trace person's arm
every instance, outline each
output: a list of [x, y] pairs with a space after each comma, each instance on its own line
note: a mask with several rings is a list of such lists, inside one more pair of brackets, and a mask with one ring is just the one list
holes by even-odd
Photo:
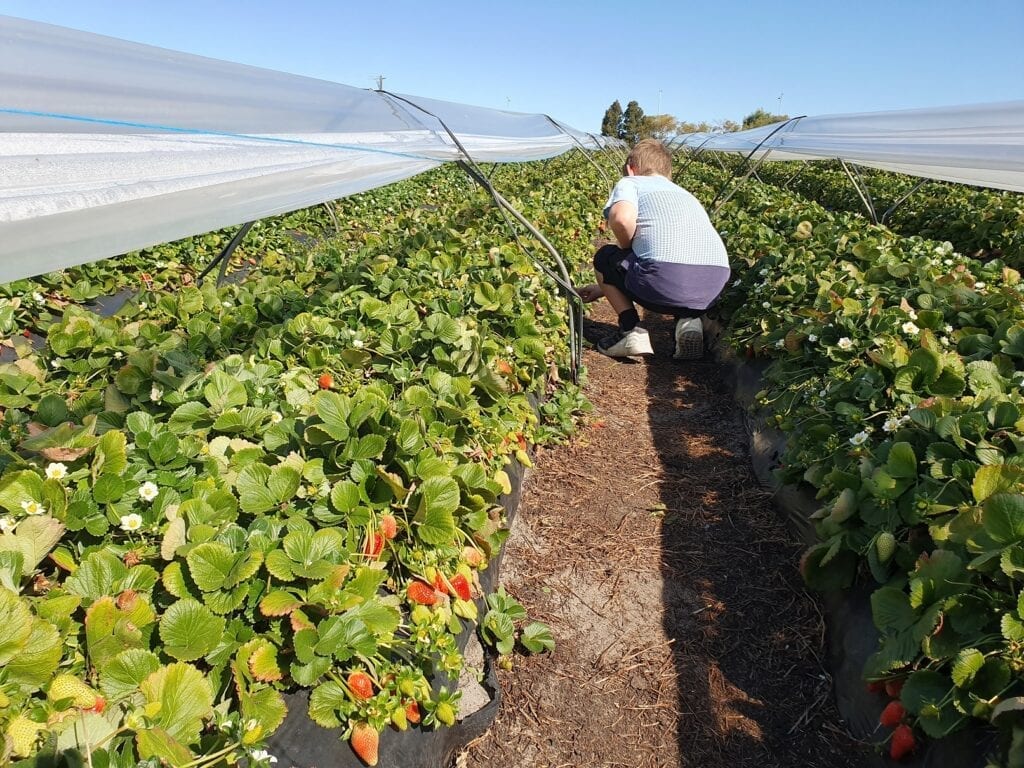
[[612, 205], [608, 211], [607, 220], [620, 248], [629, 249], [636, 230], [637, 220], [637, 208], [631, 201], [621, 200]]

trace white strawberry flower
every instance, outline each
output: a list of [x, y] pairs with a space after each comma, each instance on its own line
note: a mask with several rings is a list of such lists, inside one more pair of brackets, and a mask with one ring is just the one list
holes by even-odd
[[45, 472], [47, 479], [60, 480], [67, 476], [67, 468], [65, 464], [59, 462], [55, 462], [47, 465]]
[[37, 292], [32, 292], [32, 299], [37, 303], [43, 303], [45, 299], [41, 293]]
[[853, 341], [848, 337], [843, 336], [837, 341], [837, 345], [840, 349], [845, 350], [850, 350], [853, 346]]
[[112, 356], [116, 359], [122, 359], [124, 355], [122, 351], [115, 351]]
[[16, 527], [16, 523], [10, 516], [0, 517], [0, 533], [12, 533]]
[[918, 326], [914, 323], [910, 321], [906, 321], [901, 327], [903, 332], [909, 335], [917, 335], [920, 330]]
[[807, 337], [809, 342], [813, 343], [817, 341], [818, 339], [817, 335], [813, 334], [811, 334]]
[[513, 354], [514, 353], [514, 349], [512, 345], [506, 345], [505, 348], [505, 353], [509, 355]]
[[120, 517], [120, 529], [126, 532], [133, 532], [138, 530], [141, 528], [143, 521], [141, 515], [136, 513], [132, 513]]
[[354, 339], [352, 343], [353, 347], [358, 348], [356, 349], [362, 348], [364, 347], [364, 343], [362, 340], [358, 339]]
[[900, 425], [900, 421], [898, 418], [890, 416], [883, 424], [883, 430], [888, 433], [894, 432], [898, 429]]
[[762, 269], [759, 271], [759, 275], [761, 276], [765, 276], [768, 274], [768, 270], [766, 269]]
[[271, 413], [270, 420], [272, 424], [276, 424], [280, 423], [283, 419], [282, 413], [276, 411]]
[[164, 393], [163, 389], [156, 385], [153, 385], [151, 389], [150, 395], [152, 402], [159, 402], [162, 398]]
[[159, 489], [157, 485], [151, 481], [147, 481], [139, 488], [139, 495], [141, 499], [147, 502], [153, 501], [157, 496], [159, 492]]
[[907, 316], [912, 320], [916, 320], [917, 319], [917, 315], [916, 311], [912, 309], [908, 309], [906, 312]]
[[762, 307], [766, 309], [770, 309], [772, 305], [771, 306], [771, 302], [767, 301], [762, 302]]
[[974, 283], [974, 288], [977, 289], [983, 289], [986, 287], [986, 283], [982, 281], [978, 281]]
[[868, 431], [861, 431], [849, 439], [849, 443], [854, 446], [859, 446], [863, 444], [868, 440], [869, 436]]
[[785, 341], [784, 339], [780, 339], [776, 342], [775, 346], [779, 348], [783, 348], [785, 345]]
[[145, 310], [148, 308], [148, 304], [144, 302], [140, 302], [138, 306], [139, 310]]
[[26, 500], [21, 502], [22, 509], [29, 515], [42, 515], [46, 513], [46, 507], [34, 500]]
[[277, 763], [278, 759], [267, 751], [265, 750], [254, 750], [250, 753], [253, 761], [260, 762], [267, 762], [271, 764]]

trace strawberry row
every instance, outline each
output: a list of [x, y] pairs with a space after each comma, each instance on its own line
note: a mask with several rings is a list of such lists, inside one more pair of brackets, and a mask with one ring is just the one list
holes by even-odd
[[[813, 518], [821, 542], [807, 551], [800, 565], [809, 585], [832, 590], [870, 579], [878, 585], [870, 601], [882, 644], [864, 668], [869, 680], [902, 681], [899, 699], [911, 726], [939, 739], [977, 718], [1000, 726], [1008, 741], [1024, 736], [1024, 727], [1011, 703], [1022, 689], [1023, 606], [1018, 603], [1023, 569], [1024, 474], [1020, 470], [1024, 445], [1024, 404], [1019, 385], [1024, 373], [1024, 287], [1019, 273], [997, 260], [982, 262], [957, 253], [948, 243], [899, 235], [849, 214], [830, 212], [798, 195], [751, 182], [724, 207], [717, 222], [737, 266], [738, 279], [720, 302], [734, 350], [770, 360], [758, 404], [789, 437], [779, 474], [785, 482], [810, 487], [822, 504]], [[682, 181], [707, 200], [721, 186], [723, 175], [708, 166], [692, 164]], [[893, 755], [907, 753], [907, 732], [901, 728], [898, 749], [894, 737]]]
[[[46, 341], [38, 350], [18, 333], [7, 340], [16, 360], [0, 365], [0, 470], [0, 578], [0, 661], [6, 758], [78, 751], [110, 765], [135, 765], [140, 759], [195, 766], [246, 757], [253, 766], [271, 761], [262, 745], [284, 718], [283, 690], [309, 689], [311, 718], [325, 727], [341, 727], [368, 764], [384, 727], [450, 726], [458, 711], [458, 691], [430, 689], [429, 679], [460, 670], [463, 660], [455, 639], [464, 626], [482, 620], [509, 649], [517, 634], [525, 645], [543, 649], [551, 641], [536, 624], [515, 633], [511, 597], [481, 607], [478, 576], [507, 536], [497, 498], [510, 487], [503, 465], [533, 442], [563, 438], [582, 402], [571, 386], [558, 391], [549, 423], [539, 423], [529, 397], [565, 357], [564, 314], [544, 277], [509, 239], [503, 222], [459, 177], [445, 171], [337, 205], [346, 227], [339, 237], [287, 256], [276, 247], [262, 254], [246, 281], [221, 287], [174, 284], [175, 266], [157, 273], [110, 319], [61, 300], [59, 317], [31, 319]], [[185, 242], [172, 264], [187, 262]]]

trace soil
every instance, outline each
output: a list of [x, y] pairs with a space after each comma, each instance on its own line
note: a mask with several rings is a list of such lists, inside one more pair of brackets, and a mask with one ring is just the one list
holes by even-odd
[[[491, 731], [458, 756], [457, 765], [469, 768], [584, 766], [649, 766], [854, 768], [868, 764], [871, 748], [850, 738], [833, 705], [831, 680], [823, 662], [824, 624], [815, 598], [805, 590], [797, 568], [800, 551], [752, 473], [744, 422], [725, 380], [726, 368], [708, 355], [701, 361], [672, 361], [672, 325], [669, 319], [651, 315], [644, 319], [657, 354], [642, 361], [608, 359], [590, 348], [584, 355], [594, 416], [569, 445], [537, 452], [502, 564], [501, 583], [526, 606], [531, 618], [550, 624], [558, 645], [550, 655], [516, 656], [513, 670], [499, 673], [504, 701]], [[584, 332], [592, 343], [613, 329], [614, 316], [606, 306], [596, 306]]]

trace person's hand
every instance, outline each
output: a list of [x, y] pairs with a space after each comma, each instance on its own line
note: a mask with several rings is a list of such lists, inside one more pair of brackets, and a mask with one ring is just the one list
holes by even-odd
[[595, 301], [603, 296], [603, 290], [596, 284], [590, 284], [576, 289], [583, 302], [588, 303]]

